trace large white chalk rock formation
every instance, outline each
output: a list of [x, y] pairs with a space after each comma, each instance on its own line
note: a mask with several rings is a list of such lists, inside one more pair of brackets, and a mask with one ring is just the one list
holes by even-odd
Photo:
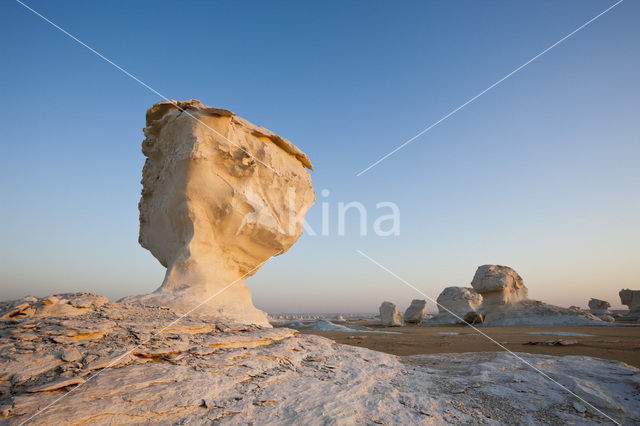
[[402, 314], [398, 310], [395, 304], [391, 302], [385, 301], [380, 305], [379, 309], [380, 317], [382, 325], [387, 326], [402, 326]]
[[622, 289], [624, 290], [620, 290], [619, 295], [622, 304], [628, 306], [630, 316], [640, 316], [640, 290]]
[[142, 173], [142, 193], [139, 205], [140, 217], [139, 241], [167, 270], [161, 287], [150, 295], [130, 297], [123, 300], [153, 306], [168, 306], [184, 314], [204, 302], [194, 314], [229, 320], [239, 323], [269, 326], [266, 314], [254, 307], [249, 289], [242, 281], [255, 273], [269, 258], [286, 252], [301, 235], [305, 213], [316, 199], [308, 169], [313, 168], [307, 156], [290, 142], [266, 129], [253, 124], [224, 109], [209, 107], [196, 100], [182, 102], [168, 101], [157, 103], [147, 111], [142, 150], [147, 158]]

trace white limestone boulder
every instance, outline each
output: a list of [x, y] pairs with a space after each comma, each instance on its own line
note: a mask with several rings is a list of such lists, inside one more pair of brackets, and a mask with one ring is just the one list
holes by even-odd
[[477, 310], [482, 303], [483, 297], [472, 288], [451, 286], [444, 289], [437, 298], [438, 308], [440, 314], [449, 314], [451, 311], [462, 319], [468, 313]]
[[609, 302], [595, 298], [591, 298], [588, 303], [589, 309], [590, 312], [595, 315], [598, 316], [609, 314], [609, 309], [611, 306]]
[[382, 325], [387, 326], [402, 326], [402, 317], [401, 313], [397, 309], [396, 305], [391, 302], [385, 301], [380, 305], [379, 310], [380, 314], [380, 318]]
[[420, 324], [425, 316], [427, 308], [425, 300], [413, 299], [410, 305], [406, 310], [404, 314], [404, 322], [412, 324]]
[[316, 199], [308, 170], [312, 167], [308, 157], [290, 142], [266, 129], [253, 124], [224, 109], [208, 107], [195, 99], [183, 102], [169, 101], [157, 103], [147, 112], [142, 151], [147, 158], [142, 173], [142, 196], [139, 204], [140, 216], [139, 243], [152, 253], [167, 270], [162, 286], [150, 295], [125, 298], [122, 302], [171, 307], [179, 312], [187, 312], [204, 302], [193, 315], [221, 318], [243, 324], [269, 325], [266, 314], [254, 307], [249, 290], [243, 280], [254, 274], [269, 258], [286, 252], [301, 235], [305, 213]]

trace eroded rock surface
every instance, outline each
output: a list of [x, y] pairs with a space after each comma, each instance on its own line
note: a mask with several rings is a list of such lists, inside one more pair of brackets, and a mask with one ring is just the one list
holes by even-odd
[[240, 324], [255, 324], [269, 326], [266, 314], [254, 307], [244, 279], [254, 274], [270, 257], [281, 254], [290, 248], [301, 234], [304, 215], [315, 199], [310, 174], [311, 164], [307, 156], [290, 142], [264, 128], [255, 125], [227, 110], [206, 106], [196, 100], [181, 102], [160, 102], [147, 111], [145, 136], [141, 149], [147, 158], [143, 169], [139, 241], [168, 269], [160, 289], [151, 295], [125, 298], [125, 302], [170, 307], [181, 312], [186, 312], [205, 300], [212, 299], [199, 309], [199, 315], [222, 319], [231, 319]]
[[402, 326], [402, 314], [398, 310], [395, 304], [391, 302], [385, 301], [380, 305], [379, 309], [380, 317], [382, 325], [389, 326]]
[[[29, 419], [30, 424], [129, 424], [134, 423], [199, 424], [213, 422], [224, 424], [426, 424], [459, 423], [476, 424], [489, 422], [543, 424], [607, 422], [605, 417], [506, 353], [454, 354], [401, 358], [371, 350], [341, 345], [319, 336], [301, 335], [288, 328], [233, 327], [188, 316], [182, 318], [172, 309], [110, 302], [99, 296], [84, 294], [57, 295], [58, 299], [86, 310], [79, 314], [16, 315], [0, 320], [0, 423], [18, 426]], [[622, 363], [578, 356], [558, 357], [518, 354], [613, 418], [631, 424], [640, 422], [640, 371]], [[0, 302], [0, 313], [4, 315], [22, 304], [39, 305], [43, 299]]]
[[[606, 418], [506, 353], [454, 354], [402, 358], [361, 348], [345, 346], [317, 336], [301, 335], [288, 328], [231, 327], [191, 317], [180, 318], [178, 314], [167, 308], [105, 302], [99, 296], [83, 295], [57, 295], [73, 306], [80, 299], [98, 302], [84, 305], [86, 310], [79, 315], [19, 315], [0, 320], [0, 422], [14, 426], [29, 420], [31, 424], [128, 424], [135, 423], [198, 424], [212, 422], [223, 424], [400, 424], [485, 423], [490, 420], [505, 423], [604, 423]], [[575, 356], [565, 357], [519, 354], [610, 416], [631, 423], [640, 422], [640, 371], [618, 362]], [[3, 315], [25, 301], [21, 300], [0, 304]], [[41, 298], [26, 303], [41, 303]], [[58, 402], [39, 412], [62, 396]]]

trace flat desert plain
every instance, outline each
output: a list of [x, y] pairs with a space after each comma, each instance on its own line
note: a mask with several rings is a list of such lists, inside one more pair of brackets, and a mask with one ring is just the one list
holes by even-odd
[[[560, 356], [573, 355], [582, 355], [620, 361], [636, 367], [640, 367], [640, 326], [511, 326], [509, 327], [479, 327], [477, 328], [511, 351]], [[366, 326], [368, 330], [389, 331], [395, 333], [348, 332], [336, 331], [300, 330], [301, 333], [318, 335], [329, 338], [339, 343], [366, 348], [400, 356], [423, 354], [429, 354], [503, 351], [500, 347], [467, 325], [437, 327], [427, 326], [384, 327], [377, 324], [357, 321], [343, 324], [348, 327], [354, 328]], [[551, 345], [547, 342], [561, 341], [569, 344], [565, 346], [558, 344]], [[546, 334], [529, 334], [542, 332]]]

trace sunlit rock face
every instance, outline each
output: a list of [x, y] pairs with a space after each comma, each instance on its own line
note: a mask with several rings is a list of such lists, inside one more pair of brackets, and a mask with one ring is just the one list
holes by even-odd
[[164, 305], [185, 313], [210, 298], [195, 314], [224, 318], [238, 323], [268, 326], [267, 315], [253, 306], [250, 292], [243, 280], [255, 273], [270, 257], [281, 254], [290, 248], [301, 235], [304, 216], [315, 199], [311, 178], [307, 170], [313, 168], [307, 156], [291, 143], [268, 130], [250, 123], [227, 110], [209, 107], [196, 100], [182, 102], [160, 102], [147, 111], [142, 150], [147, 158], [143, 170], [141, 199], [139, 204], [140, 218], [139, 243], [153, 254], [167, 270], [162, 286], [153, 294], [128, 298], [124, 302], [140, 302], [151, 305]]
[[493, 265], [483, 265], [478, 268], [470, 285], [482, 296], [483, 304], [483, 308], [487, 309], [493, 306], [500, 306], [511, 305], [528, 298], [528, 291], [522, 279], [515, 270], [507, 266]]

